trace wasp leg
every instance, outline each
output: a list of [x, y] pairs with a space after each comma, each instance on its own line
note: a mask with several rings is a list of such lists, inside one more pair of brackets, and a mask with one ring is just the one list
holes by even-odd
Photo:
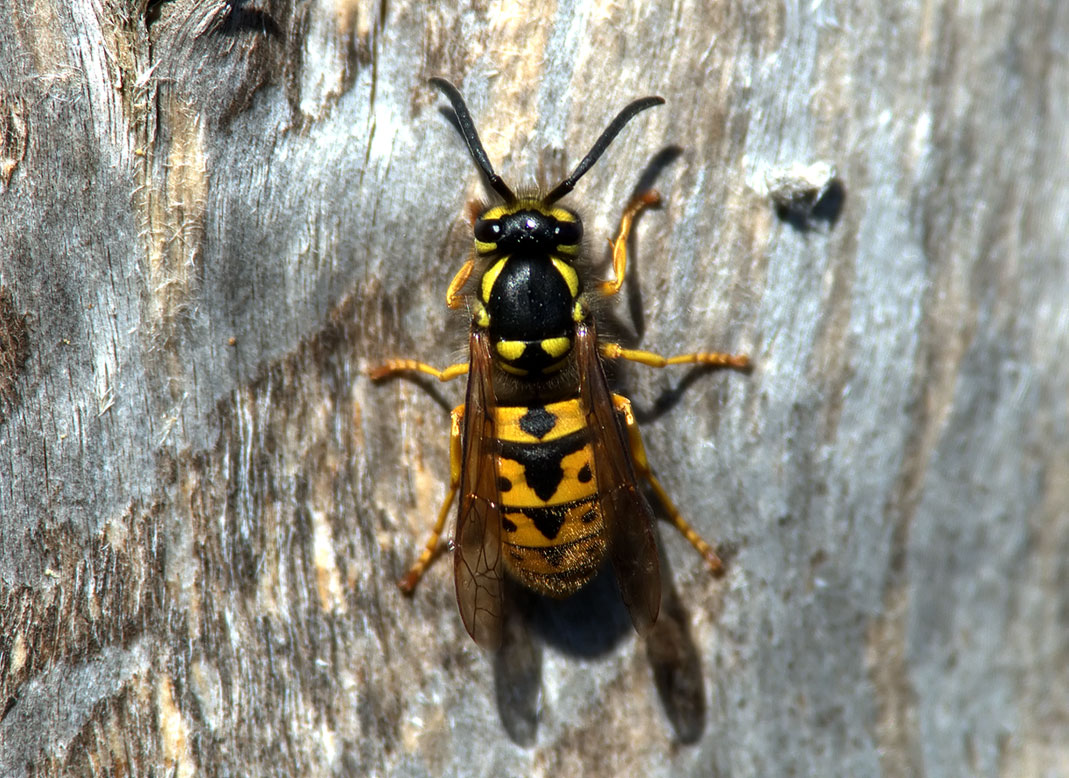
[[450, 483], [447, 495], [440, 509], [434, 526], [425, 547], [416, 561], [398, 582], [399, 588], [406, 594], [411, 594], [427, 569], [441, 553], [444, 547], [439, 542], [448, 514], [457, 494], [461, 475], [462, 449], [461, 423], [463, 418], [465, 405], [460, 405], [451, 412], [450, 447]]
[[474, 261], [469, 258], [456, 274], [447, 288], [446, 299], [447, 306], [451, 309], [458, 309], [463, 303], [463, 298], [461, 290], [467, 282], [472, 272], [474, 265]]
[[468, 370], [468, 363], [458, 363], [441, 370], [425, 363], [409, 359], [391, 359], [373, 368], [368, 369], [367, 374], [374, 382], [395, 374], [409, 372], [418, 372], [432, 376], [443, 382], [452, 380], [466, 374]]
[[731, 354], [715, 352], [701, 352], [677, 355], [672, 357], [665, 357], [652, 352], [625, 348], [615, 343], [603, 343], [598, 346], [602, 356], [609, 359], [622, 358], [656, 368], [662, 368], [670, 365], [687, 364], [747, 370], [751, 365], [749, 357], [743, 354]]
[[628, 435], [632, 458], [638, 476], [645, 478], [650, 485], [666, 512], [669, 519], [676, 528], [705, 560], [712, 574], [721, 575], [723, 571], [723, 564], [719, 556], [709, 543], [698, 534], [683, 517], [650, 468], [638, 426], [636, 422], [628, 399], [620, 395], [613, 395], [614, 404], [617, 411], [623, 415]]
[[660, 195], [656, 191], [650, 190], [636, 196], [629, 202], [622, 215], [617, 236], [611, 243], [612, 247], [614, 280], [602, 282], [598, 287], [600, 292], [607, 296], [616, 294], [622, 286], [625, 275], [627, 260], [627, 243], [634, 220], [641, 211], [660, 202]]

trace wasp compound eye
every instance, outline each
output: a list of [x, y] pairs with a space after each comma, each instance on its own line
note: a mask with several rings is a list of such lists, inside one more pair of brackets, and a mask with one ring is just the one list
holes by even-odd
[[500, 237], [502, 232], [499, 220], [495, 219], [478, 219], [474, 226], [474, 236], [476, 240], [486, 243], [496, 243]]
[[558, 221], [554, 229], [554, 237], [558, 245], [570, 245], [579, 244], [583, 233], [580, 221], [568, 222], [560, 222]]

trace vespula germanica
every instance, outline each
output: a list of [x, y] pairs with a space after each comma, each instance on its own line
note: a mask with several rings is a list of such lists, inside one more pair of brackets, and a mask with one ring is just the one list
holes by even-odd
[[579, 213], [557, 204], [600, 157], [622, 129], [637, 114], [665, 101], [655, 96], [630, 102], [611, 122], [570, 175], [545, 194], [516, 194], [494, 171], [460, 92], [450, 82], [436, 77], [430, 81], [449, 99], [471, 156], [501, 203], [473, 209], [474, 250], [447, 288], [446, 303], [451, 309], [467, 305], [471, 314], [468, 361], [439, 370], [417, 360], [393, 359], [369, 371], [373, 380], [400, 373], [421, 373], [446, 381], [467, 375], [466, 399], [451, 415], [449, 489], [425, 548], [398, 586], [410, 593], [437, 554], [450, 507], [460, 494], [454, 544], [455, 593], [466, 630], [480, 646], [492, 648], [500, 644], [504, 607], [504, 576], [510, 575], [534, 592], [557, 598], [569, 597], [590, 581], [608, 556], [633, 623], [641, 633], [656, 620], [660, 604], [659, 563], [652, 526], [653, 514], [639, 484], [645, 480], [663, 506], [668, 518], [717, 573], [722, 567], [717, 553], [686, 522], [651, 471], [628, 398], [611, 392], [601, 360], [627, 359], [654, 367], [687, 364], [746, 370], [748, 356], [722, 353], [689, 353], [669, 358], [599, 339], [593, 309], [596, 300], [617, 294], [625, 278], [628, 236], [637, 213], [659, 200], [655, 191], [638, 195], [625, 207], [612, 248], [613, 279], [591, 284], [581, 250], [583, 231]]

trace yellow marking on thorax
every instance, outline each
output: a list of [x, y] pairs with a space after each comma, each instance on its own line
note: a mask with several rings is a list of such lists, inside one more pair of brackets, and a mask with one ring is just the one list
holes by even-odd
[[[579, 292], [579, 281], [577, 272], [572, 266], [554, 256], [551, 261], [555, 268], [565, 281], [572, 297], [577, 297]], [[558, 246], [558, 250], [563, 250], [568, 247], [563, 246]]]
[[507, 361], [517, 361], [523, 354], [527, 345], [525, 341], [500, 340], [495, 344], [495, 348], [498, 354]]
[[489, 304], [490, 296], [493, 286], [504, 267], [508, 257], [503, 257], [488, 269], [483, 275], [481, 282], [481, 299], [485, 304]]
[[498, 362], [497, 364], [499, 368], [512, 375], [521, 377], [529, 375], [529, 371], [525, 369], [519, 368], [509, 364], [508, 362]]
[[568, 337], [547, 338], [540, 342], [541, 347], [550, 357], [557, 358], [561, 357], [567, 353], [571, 347], [571, 341]]

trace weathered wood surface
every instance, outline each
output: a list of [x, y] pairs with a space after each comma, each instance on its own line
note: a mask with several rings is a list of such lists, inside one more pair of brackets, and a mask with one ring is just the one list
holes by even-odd
[[[0, 8], [0, 446], [0, 774], [697, 775], [1069, 775], [1069, 264], [1064, 244], [1069, 231], [1069, 4], [1043, 0], [916, 3], [562, 2], [537, 11], [517, 2], [443, 3], [4, 0]], [[602, 591], [558, 609], [532, 605], [523, 638], [497, 663], [472, 646], [454, 608], [448, 564], [439, 564], [409, 601], [392, 584], [421, 544], [447, 480], [447, 411], [460, 387], [370, 386], [361, 369], [397, 353], [445, 364], [463, 343], [463, 323], [442, 308], [444, 287], [464, 256], [464, 203], [485, 194], [426, 77], [447, 75], [465, 91], [493, 161], [511, 182], [559, 177], [629, 98], [655, 92], [668, 102], [632, 123], [573, 194], [597, 254], [630, 192], [648, 172], [667, 201], [640, 221], [626, 324], [640, 303], [641, 346], [667, 352], [707, 347], [749, 351], [758, 365], [751, 376], [626, 370], [623, 383], [647, 416], [646, 445], [668, 489], [702, 532], [734, 549], [726, 578], [713, 581], [678, 536], [662, 530], [678, 634], [645, 647]], [[838, 220], [801, 229], [777, 218], [763, 189], [770, 170], [822, 161], [835, 164], [846, 194]]]

